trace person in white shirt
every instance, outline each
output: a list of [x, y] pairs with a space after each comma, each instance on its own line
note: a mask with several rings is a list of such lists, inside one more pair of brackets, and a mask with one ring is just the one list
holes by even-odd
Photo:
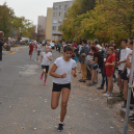
[[63, 122], [67, 111], [67, 104], [68, 102], [71, 89], [71, 76], [72, 74], [75, 78], [77, 76], [76, 71], [76, 62], [72, 59], [71, 59], [73, 52], [73, 50], [71, 46], [66, 46], [64, 49], [64, 53], [63, 57], [60, 57], [55, 60], [54, 64], [51, 69], [50, 74], [53, 78], [53, 87], [52, 91], [51, 106], [52, 109], [56, 109], [58, 107], [60, 95], [62, 93], [61, 107], [61, 111], [60, 120], [59, 126], [57, 130], [62, 132], [64, 124]]
[[[125, 108], [127, 103], [127, 94], [126, 94], [128, 90], [128, 80], [127, 73], [127, 69], [123, 69], [125, 68], [125, 64], [127, 60], [127, 57], [130, 52], [130, 48], [127, 47], [127, 39], [122, 39], [121, 42], [121, 47], [122, 49], [120, 51], [120, 58], [118, 62], [117, 61], [118, 69], [118, 82], [120, 93], [121, 98], [123, 95], [123, 91], [124, 93], [124, 105], [122, 105], [122, 108]], [[123, 80], [123, 86], [121, 81], [121, 80]]]
[[50, 47], [49, 48], [49, 51], [52, 52], [52, 47], [51, 47], [49, 42], [47, 42], [46, 46]]
[[45, 75], [45, 77], [44, 84], [47, 85], [47, 76], [49, 69], [50, 61], [52, 61], [52, 54], [53, 53], [49, 52], [49, 47], [47, 46], [45, 46], [45, 52], [43, 52], [41, 53], [41, 57], [38, 64], [40, 65], [40, 62], [42, 67], [42, 72], [40, 77], [41, 81], [43, 79], [43, 75]]
[[37, 50], [37, 61], [39, 56], [40, 56], [41, 50], [41, 43], [37, 42], [37, 46], [36, 44]]
[[67, 46], [65, 41], [62, 42], [63, 46], [63, 49]]

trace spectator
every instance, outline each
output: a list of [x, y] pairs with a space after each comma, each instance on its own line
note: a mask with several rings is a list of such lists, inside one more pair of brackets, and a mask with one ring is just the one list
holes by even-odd
[[95, 64], [92, 71], [91, 72], [91, 81], [88, 85], [88, 86], [92, 86], [96, 84], [97, 84], [97, 74], [98, 60], [98, 54], [99, 50], [94, 46], [91, 47], [91, 52], [93, 55], [93, 60], [88, 60], [88, 61], [93, 63], [94, 64]]
[[75, 41], [73, 41], [73, 45], [76, 49], [77, 47], [77, 43], [76, 45]]
[[[91, 71], [90, 73], [89, 68], [87, 68], [87, 80], [91, 80]], [[90, 48], [92, 47], [92, 41], [88, 41], [89, 50], [90, 52]]]
[[[81, 57], [81, 56], [79, 58], [79, 60], [81, 64], [82, 77], [83, 78], [78, 81], [80, 82], [86, 82], [87, 72], [86, 67], [84, 63], [84, 61]], [[80, 56], [83, 52], [84, 53], [87, 55], [89, 54], [89, 46], [87, 45], [87, 41], [88, 40], [84, 39], [83, 38], [82, 43], [83, 48], [81, 48], [80, 54]]]
[[[101, 86], [96, 89], [101, 90], [105, 89], [104, 88], [105, 83], [106, 81], [106, 90], [107, 92], [108, 85], [106, 73], [106, 67], [105, 69], [106, 60], [108, 56], [108, 51], [109, 47], [107, 45], [105, 49], [105, 46], [106, 45], [102, 44], [102, 48], [105, 50], [104, 57], [103, 61], [104, 59], [103, 66], [101, 69], [102, 77], [102, 81]], [[104, 93], [106, 93], [105, 91]]]
[[112, 96], [113, 84], [113, 75], [115, 64], [115, 55], [113, 54], [114, 52], [114, 48], [113, 47], [109, 47], [109, 48], [108, 52], [109, 56], [107, 59], [105, 66], [106, 66], [106, 74], [108, 82], [108, 89], [107, 93], [103, 94], [103, 96], [110, 97], [108, 96]]
[[[0, 63], [2, 60], [2, 46], [6, 47], [6, 44], [4, 44], [4, 32], [2, 31], [0, 31]], [[1, 71], [1, 67], [0, 69]]]
[[60, 54], [61, 48], [61, 42], [59, 40], [58, 46], [58, 50]]
[[95, 47], [101, 51], [102, 49], [102, 48], [99, 43], [99, 41], [100, 40], [96, 39], [94, 41], [94, 46], [97, 46]]
[[63, 48], [63, 50], [65, 46], [67, 46], [65, 41], [62, 42]]
[[[127, 41], [128, 43], [127, 39], [122, 39], [121, 42], [121, 47], [122, 49], [120, 51], [120, 58], [118, 62], [117, 61], [118, 69], [118, 83], [120, 92], [119, 96], [122, 97], [123, 97], [123, 89], [124, 87], [124, 105], [121, 107], [125, 108], [127, 103], [127, 96], [126, 92], [128, 91], [128, 81], [127, 72], [126, 68], [123, 72], [124, 66], [125, 68], [125, 63], [128, 55], [130, 51], [129, 47], [128, 49], [127, 46]], [[123, 85], [124, 83], [123, 87], [122, 85], [121, 79], [123, 80]]]

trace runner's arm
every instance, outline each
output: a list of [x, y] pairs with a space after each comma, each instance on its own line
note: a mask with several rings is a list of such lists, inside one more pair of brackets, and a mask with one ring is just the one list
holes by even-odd
[[49, 75], [56, 78], [66, 78], [66, 74], [65, 73], [61, 75], [60, 75], [56, 73], [55, 72], [57, 68], [56, 64], [54, 64], [51, 69]]
[[52, 61], [52, 56], [48, 56], [47, 58], [51, 61]]
[[42, 55], [38, 63], [40, 65], [41, 62], [43, 58], [43, 57]]
[[73, 68], [71, 73], [75, 78], [77, 75], [76, 68]]

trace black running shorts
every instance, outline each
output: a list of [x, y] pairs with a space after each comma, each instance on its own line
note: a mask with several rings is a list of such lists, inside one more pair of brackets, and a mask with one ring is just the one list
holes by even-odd
[[69, 88], [67, 89], [71, 90], [71, 83], [65, 84], [59, 84], [53, 83], [53, 87], [52, 91], [55, 92], [62, 92], [60, 91], [64, 88]]
[[48, 73], [49, 69], [49, 66], [42, 65], [42, 69], [46, 69], [46, 73]]

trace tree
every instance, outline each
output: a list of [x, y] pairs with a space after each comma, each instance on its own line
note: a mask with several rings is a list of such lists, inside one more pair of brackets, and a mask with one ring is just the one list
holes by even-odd
[[14, 16], [14, 12], [11, 8], [7, 7], [7, 6], [5, 3], [4, 5], [0, 5], [0, 30], [4, 32], [5, 34], [5, 38], [7, 39], [11, 32], [12, 19]]

